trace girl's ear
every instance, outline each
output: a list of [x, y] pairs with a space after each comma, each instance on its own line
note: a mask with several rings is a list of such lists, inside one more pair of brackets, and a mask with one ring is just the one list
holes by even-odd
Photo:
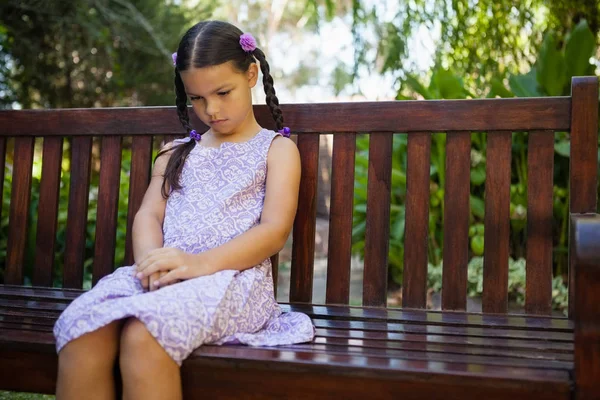
[[259, 73], [258, 71], [258, 67], [256, 63], [251, 63], [247, 72], [247, 77], [249, 85], [250, 88], [254, 88], [257, 83]]

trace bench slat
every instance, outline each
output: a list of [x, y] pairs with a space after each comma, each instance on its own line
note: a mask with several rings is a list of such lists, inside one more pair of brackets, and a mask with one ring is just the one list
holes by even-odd
[[387, 303], [388, 255], [390, 224], [390, 210], [392, 155], [393, 134], [376, 132], [370, 135], [368, 170], [366, 223], [365, 240], [363, 290], [363, 305], [368, 306], [385, 307]]
[[298, 205], [298, 211], [294, 222], [291, 273], [290, 302], [310, 302], [312, 298], [314, 268], [315, 239], [316, 231], [318, 162], [319, 150], [319, 134], [311, 135], [298, 135], [297, 144], [300, 154], [302, 169]]
[[52, 286], [52, 280], [58, 218], [58, 206], [60, 186], [62, 156], [63, 150], [63, 137], [45, 137], [43, 144], [42, 175], [40, 185], [40, 204], [43, 207], [38, 207], [38, 218], [36, 240], [36, 249], [32, 284], [39, 286]]
[[102, 138], [101, 161], [97, 207], [97, 217], [92, 284], [95, 285], [102, 277], [111, 273], [114, 268], [114, 259], [116, 243], [116, 232], [120, 183], [121, 161], [121, 137], [117, 136], [106, 136]]
[[146, 190], [150, 181], [151, 167], [152, 162], [151, 158], [152, 154], [152, 136], [133, 136], [131, 148], [131, 166], [129, 188], [127, 225], [125, 255], [125, 265], [134, 265], [134, 258], [132, 244], [132, 229], [135, 216], [141, 205]]
[[326, 303], [330, 304], [348, 304], [350, 291], [351, 256], [353, 213], [356, 140], [356, 134], [344, 134], [342, 135], [334, 135], [333, 144], [332, 160], [330, 218], [329, 233], [327, 278]]
[[533, 131], [529, 133], [528, 148], [527, 237], [526, 287], [525, 310], [531, 314], [548, 315], [552, 314], [552, 247], [553, 193], [554, 137], [553, 131]]
[[[595, 213], [597, 209], [598, 161], [597, 154], [598, 132], [598, 95], [599, 89], [597, 76], [591, 77], [573, 77], [572, 84], [571, 122], [569, 173], [569, 210], [571, 214]], [[574, 252], [570, 251], [569, 256], [569, 316], [574, 316], [575, 282], [575, 275], [572, 269]]]
[[[0, 137], [0, 205], [5, 204], [3, 202], [5, 171], [6, 150], [7, 137]], [[2, 216], [2, 207], [0, 206], [0, 221]]]
[[85, 255], [86, 233], [91, 165], [92, 137], [88, 136], [76, 136], [72, 138], [71, 157], [71, 170], [68, 212], [66, 231], [66, 244], [64, 258], [64, 267], [63, 286], [67, 288], [81, 288], [83, 284], [84, 263]]
[[512, 132], [488, 132], [487, 139], [487, 153], [485, 201], [484, 264], [482, 306], [483, 312], [492, 313], [506, 313], [508, 306], [508, 268], [509, 246], [510, 210], [510, 192], [511, 150]]
[[9, 227], [7, 250], [6, 266], [4, 274], [4, 282], [8, 284], [23, 284], [24, 276], [23, 266], [25, 259], [25, 250], [27, 239], [27, 232], [31, 190], [32, 176], [32, 170], [34, 147], [34, 137], [16, 137], [14, 144], [13, 171], [10, 208]]
[[470, 131], [448, 133], [446, 145], [446, 177], [444, 199], [444, 229], [442, 295], [442, 310], [466, 310], [469, 238], [468, 234], [470, 214], [470, 160], [471, 138]]
[[428, 242], [430, 183], [430, 160], [431, 134], [424, 132], [408, 134], [407, 159], [407, 172], [405, 218], [404, 268], [403, 273], [402, 298], [403, 307], [410, 308], [426, 308], [427, 290]]
[[[288, 123], [297, 133], [344, 132], [395, 132], [430, 131], [435, 132], [468, 130], [475, 131], [498, 130], [568, 130], [570, 126], [569, 118], [571, 102], [569, 97], [534, 98], [404, 101], [387, 101], [280, 105]], [[95, 136], [110, 135], [150, 135], [177, 134], [181, 136], [183, 131], [174, 106], [164, 107], [142, 107], [79, 109], [0, 111], [0, 126], [10, 126], [10, 130], [0, 130], [0, 136], [31, 135], [91, 135]], [[268, 128], [275, 128], [272, 115], [267, 105], [256, 105], [254, 109], [259, 124]], [[207, 129], [189, 107], [190, 121], [198, 130]]]

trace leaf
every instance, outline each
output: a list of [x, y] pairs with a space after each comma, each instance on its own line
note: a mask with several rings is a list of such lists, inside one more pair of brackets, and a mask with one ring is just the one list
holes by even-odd
[[423, 86], [415, 76], [411, 74], [407, 74], [406, 78], [405, 78], [404, 82], [410, 89], [419, 94], [425, 99], [427, 100], [435, 98], [429, 90]]
[[540, 97], [541, 94], [537, 88], [536, 68], [532, 68], [530, 72], [526, 74], [522, 75], [511, 75], [509, 78], [509, 85], [513, 93], [518, 97]]
[[504, 98], [514, 97], [515, 96], [511, 91], [507, 89], [499, 78], [492, 78], [491, 83], [491, 88], [490, 92], [488, 96], [492, 98], [498, 96]]
[[589, 59], [593, 56], [595, 48], [595, 38], [586, 20], [581, 20], [571, 32], [566, 41], [565, 57], [567, 61], [566, 66], [566, 74], [568, 78], [575, 76], [581, 76], [586, 75], [590, 65]]
[[481, 199], [477, 197], [473, 196], [470, 196], [470, 201], [471, 211], [475, 216], [480, 218], [484, 218], [485, 212], [485, 202]]
[[484, 183], [486, 178], [486, 173], [485, 168], [482, 164], [478, 165], [475, 169], [471, 170], [470, 177], [471, 183], [476, 186], [480, 185]]
[[550, 32], [545, 35], [541, 48], [537, 64], [537, 82], [545, 91], [549, 96], [557, 96], [562, 94], [566, 83], [566, 69], [564, 57], [558, 46], [553, 32]]
[[431, 86], [435, 87], [440, 94], [441, 98], [446, 99], [464, 99], [465, 97], [464, 84], [461, 78], [450, 71], [442, 68], [439, 68], [434, 71], [431, 81]]
[[556, 153], [557, 153], [564, 157], [570, 157], [570, 142], [566, 141], [560, 141], [562, 142], [555, 143], [554, 148]]

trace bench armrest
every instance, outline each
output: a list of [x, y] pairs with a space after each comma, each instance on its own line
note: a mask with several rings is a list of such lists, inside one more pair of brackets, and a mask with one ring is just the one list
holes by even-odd
[[574, 274], [575, 286], [574, 313], [573, 317], [575, 328], [575, 375], [577, 398], [586, 399], [596, 396], [600, 393], [600, 214], [572, 214], [571, 219], [571, 267]]

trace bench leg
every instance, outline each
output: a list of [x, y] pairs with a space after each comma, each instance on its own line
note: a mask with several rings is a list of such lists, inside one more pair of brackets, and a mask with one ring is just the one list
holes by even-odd
[[121, 344], [119, 361], [123, 384], [123, 399], [127, 400], [142, 399], [148, 400], [157, 399], [171, 399], [176, 400], [182, 398], [180, 368], [158, 343], [148, 331], [143, 323], [135, 318], [131, 318], [126, 322], [121, 334]]

